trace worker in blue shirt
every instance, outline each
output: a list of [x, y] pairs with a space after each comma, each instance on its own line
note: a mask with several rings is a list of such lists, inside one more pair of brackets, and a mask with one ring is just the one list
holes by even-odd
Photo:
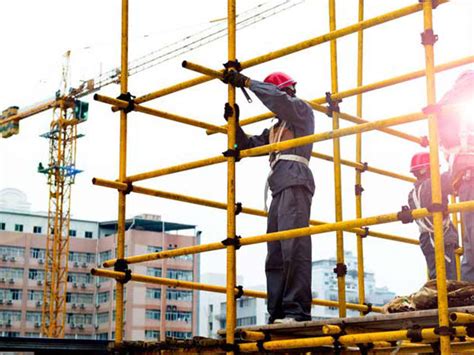
[[[287, 323], [310, 320], [312, 296], [311, 289], [311, 270], [312, 264], [311, 235], [292, 239], [267, 242], [267, 254], [265, 266], [267, 285], [268, 302], [267, 306], [270, 316], [269, 323]], [[248, 137], [237, 124], [236, 139], [239, 149], [247, 149], [314, 134], [314, 118], [312, 108], [304, 101], [296, 97], [295, 81], [285, 73], [277, 72], [271, 74], [262, 82], [251, 79], [235, 71], [230, 71], [224, 77], [224, 81], [238, 87], [248, 87], [266, 107], [276, 115], [277, 121], [270, 129], [266, 129], [259, 135]], [[272, 201], [268, 211], [267, 228], [268, 233], [305, 227], [309, 225], [312, 197], [315, 190], [313, 175], [308, 165], [312, 149], [312, 143], [282, 151], [272, 152], [269, 157], [271, 170], [267, 180], [267, 185], [272, 194]]]

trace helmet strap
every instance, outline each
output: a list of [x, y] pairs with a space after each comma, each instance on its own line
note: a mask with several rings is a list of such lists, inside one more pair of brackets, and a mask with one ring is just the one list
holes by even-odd
[[286, 92], [289, 96], [294, 97], [296, 96], [296, 90], [294, 86], [292, 85], [293, 86], [289, 86], [282, 89], [282, 91]]

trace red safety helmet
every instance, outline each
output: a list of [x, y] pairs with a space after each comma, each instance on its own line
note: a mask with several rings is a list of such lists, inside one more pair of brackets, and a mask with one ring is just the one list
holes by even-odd
[[296, 85], [296, 81], [295, 81], [288, 75], [282, 72], [274, 72], [267, 76], [264, 80], [265, 83], [270, 83], [276, 85], [279, 89], [283, 89], [287, 87]]
[[422, 152], [414, 155], [411, 160], [410, 168], [410, 172], [413, 173], [420, 170], [424, 168], [429, 168], [430, 166], [430, 156], [428, 152]]

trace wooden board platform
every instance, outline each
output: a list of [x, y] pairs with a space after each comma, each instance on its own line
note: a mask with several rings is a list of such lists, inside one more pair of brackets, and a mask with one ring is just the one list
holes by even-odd
[[[438, 326], [438, 309], [388, 314], [380, 314], [368, 315], [364, 317], [338, 318], [333, 318], [321, 320], [301, 322], [297, 322], [292, 324], [280, 324], [262, 325], [247, 327], [237, 327], [236, 334], [243, 330], [254, 331], [261, 331], [269, 334], [273, 337], [285, 337], [297, 338], [323, 336], [322, 327], [325, 325], [342, 325], [347, 333], [355, 333], [379, 331], [386, 331], [407, 329], [414, 326], [427, 327], [434, 327]], [[457, 312], [474, 314], [474, 306], [449, 308], [449, 312]], [[219, 336], [225, 336], [225, 329], [218, 331]]]

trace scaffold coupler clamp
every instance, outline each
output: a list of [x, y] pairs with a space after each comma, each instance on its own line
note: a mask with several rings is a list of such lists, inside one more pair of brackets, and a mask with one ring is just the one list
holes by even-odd
[[114, 265], [114, 271], [119, 272], [123, 272], [125, 275], [123, 279], [122, 280], [118, 280], [123, 284], [124, 284], [130, 281], [132, 277], [131, 271], [128, 267], [128, 264], [126, 260], [124, 259], [117, 259]]
[[343, 263], [337, 263], [335, 268], [333, 270], [334, 273], [336, 273], [337, 277], [344, 277], [347, 273], [347, 265], [346, 265]]
[[362, 312], [364, 316], [365, 315], [366, 315], [372, 312], [373, 310], [373, 304], [369, 302], [367, 303], [363, 303], [363, 305], [367, 306], [367, 310]]
[[436, 9], [439, 4], [439, 0], [419, 0], [419, 3], [428, 2], [432, 2], [432, 8], [435, 9]]
[[406, 335], [409, 340], [414, 343], [417, 343], [422, 342], [423, 338], [422, 333], [422, 329], [419, 325], [415, 325], [411, 328], [409, 328]]
[[267, 354], [268, 352], [264, 347], [264, 343], [270, 341], [271, 339], [271, 337], [269, 333], [267, 332], [263, 332], [264, 334], [264, 339], [260, 340], [257, 341], [256, 344], [259, 351], [259, 353]]
[[233, 352], [237, 354], [239, 353], [240, 349], [238, 345], [239, 344], [225, 343], [220, 346], [223, 351], [228, 352]]
[[[236, 59], [233, 61], [229, 60], [228, 62], [223, 64], [224, 66], [225, 67], [223, 76], [225, 77], [228, 72], [233, 69], [234, 70], [238, 72], [240, 72], [242, 69], [241, 63]], [[251, 98], [247, 92], [244, 87], [241, 87], [242, 92], [249, 103], [251, 103], [253, 102]]]
[[236, 299], [238, 299], [242, 297], [244, 293], [244, 290], [242, 285], [238, 285], [234, 287], [237, 289], [237, 292], [234, 297]]
[[429, 140], [427, 136], [423, 136], [421, 137], [420, 138], [420, 145], [425, 148], [429, 146]]
[[401, 221], [404, 224], [412, 223], [414, 221], [412, 213], [412, 211], [409, 207], [405, 205], [406, 206], [402, 206], [401, 211], [397, 213], [397, 219]]
[[342, 102], [342, 99], [334, 99], [333, 100], [332, 95], [330, 92], [326, 92], [325, 94], [326, 100], [327, 105], [328, 104], [327, 109], [328, 107], [327, 115], [328, 117], [332, 117], [334, 112], [335, 112], [339, 113], [340, 111], [339, 103]]
[[438, 35], [434, 34], [433, 30], [431, 29], [426, 29], [425, 31], [421, 33], [421, 43], [424, 45], [434, 45], [438, 39]]
[[370, 352], [368, 351], [374, 348], [374, 347], [373, 343], [369, 343], [367, 344], [356, 344], [359, 349], [359, 350], [362, 355], [366, 355]]
[[447, 205], [443, 203], [431, 203], [427, 208], [427, 209], [430, 213], [441, 212], [445, 215], [448, 211]]
[[228, 246], [233, 245], [237, 251], [241, 246], [240, 242], [241, 236], [236, 235], [234, 238], [227, 238], [221, 241], [221, 242], [224, 246]]
[[241, 213], [243, 209], [242, 204], [241, 202], [237, 202], [235, 205], [235, 209], [234, 213], [236, 216], [240, 214]]
[[224, 157], [232, 157], [235, 159], [235, 163], [236, 162], [240, 161], [240, 149], [239, 149], [237, 144], [235, 144], [234, 147], [234, 149], [229, 149], [225, 151], [222, 153]]
[[466, 327], [467, 336], [470, 337], [474, 337], [474, 323], [469, 323], [471, 324], [467, 324]]
[[223, 116], [227, 122], [228, 120], [228, 119], [234, 115], [234, 110], [235, 112], [235, 116], [237, 124], [239, 122], [240, 110], [240, 109], [237, 103], [234, 103], [234, 107], [227, 102], [226, 101], [224, 109], [224, 114]]
[[448, 336], [452, 339], [453, 339], [456, 333], [454, 328], [453, 327], [445, 326], [434, 327], [434, 333], [441, 336]]
[[357, 196], [361, 196], [363, 191], [364, 191], [364, 189], [361, 184], [355, 184], [355, 195]]
[[135, 96], [134, 96], [129, 92], [125, 93], [124, 95], [124, 93], [120, 94], [117, 98], [119, 100], [125, 101], [128, 103], [127, 107], [120, 109], [126, 113], [128, 113], [134, 110], [135, 106], [135, 101], [133, 100], [137, 97]]
[[131, 182], [127, 182], [126, 184], [127, 186], [123, 191], [124, 194], [126, 195], [130, 194], [133, 190], [133, 186]]
[[365, 230], [364, 231], [363, 233], [358, 233], [357, 235], [361, 237], [362, 238], [366, 238], [369, 234], [369, 227], [362, 227], [361, 229]]
[[356, 170], [360, 172], [361, 173], [362, 173], [368, 170], [368, 162], [364, 162], [360, 164], [362, 164], [362, 167], [357, 167]]

